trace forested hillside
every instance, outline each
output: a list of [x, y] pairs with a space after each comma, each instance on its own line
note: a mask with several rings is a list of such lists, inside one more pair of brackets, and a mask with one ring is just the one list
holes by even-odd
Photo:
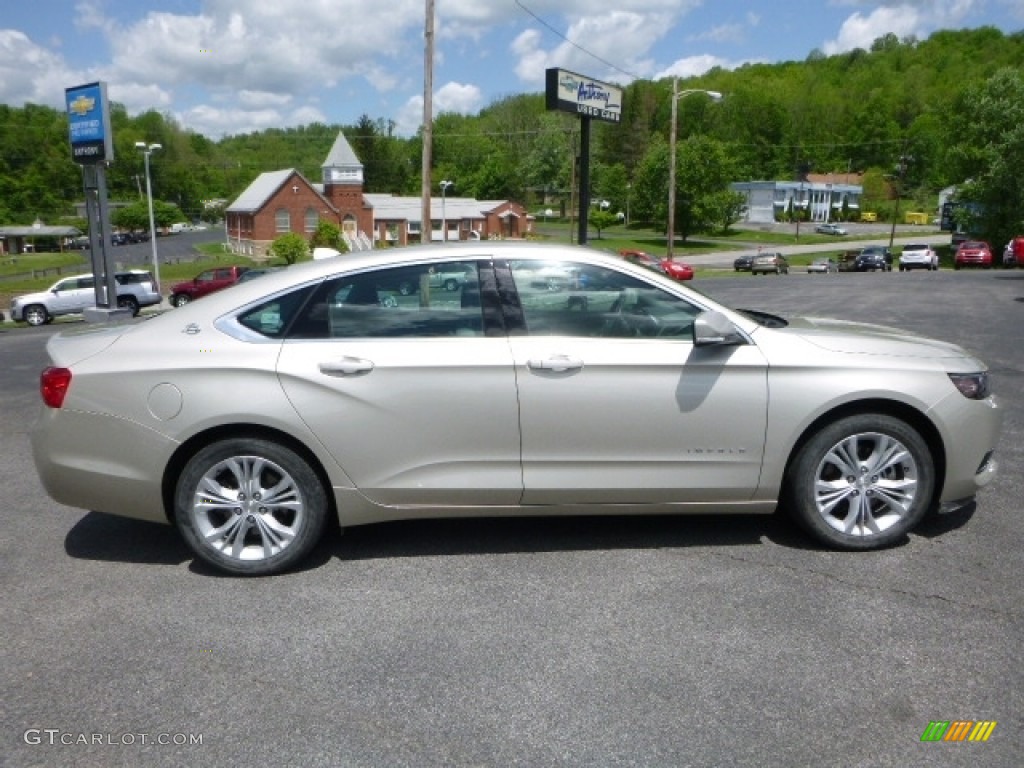
[[[733, 71], [718, 70], [679, 83], [679, 89], [713, 89], [726, 95], [719, 104], [697, 94], [679, 100], [679, 205], [686, 207], [688, 185], [705, 188], [733, 180], [794, 178], [799, 172], [864, 171], [866, 192], [882, 199], [892, 186], [883, 182], [904, 159], [903, 195], [930, 203], [938, 189], [970, 180], [965, 192], [1000, 209], [999, 230], [1021, 228], [1024, 204], [1016, 177], [1024, 168], [1024, 33], [1005, 35], [994, 28], [938, 32], [926, 40], [881, 37], [868, 49], [827, 57], [815, 50], [804, 61], [748, 65]], [[313, 181], [320, 181], [320, 167], [338, 131], [342, 129], [365, 166], [367, 192], [420, 193], [420, 138], [393, 136], [388, 121], [364, 115], [355, 125], [313, 125], [212, 139], [192, 133], [155, 111], [132, 117], [116, 104], [111, 111], [116, 158], [107, 175], [111, 200], [136, 200], [144, 193], [143, 159], [134, 142], [161, 143], [164, 149], [152, 155], [153, 195], [198, 219], [206, 199], [233, 198], [262, 171], [295, 166]], [[434, 179], [455, 179], [454, 194], [484, 199], [515, 198], [533, 209], [568, 204], [573, 177], [573, 157], [578, 146], [578, 120], [568, 115], [545, 112], [543, 93], [507, 96], [474, 115], [439, 114], [434, 125]], [[610, 201], [613, 210], [631, 209], [631, 219], [663, 222], [672, 81], [636, 81], [625, 88], [623, 121], [616, 125], [595, 123], [591, 163], [593, 197]], [[70, 161], [65, 113], [29, 104], [20, 108], [0, 106], [0, 223], [58, 222], [81, 196], [81, 171]]]

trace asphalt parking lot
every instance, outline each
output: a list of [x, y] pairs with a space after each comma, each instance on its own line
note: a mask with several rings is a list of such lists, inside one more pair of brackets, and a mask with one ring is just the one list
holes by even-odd
[[[1024, 676], [1021, 672], [1024, 553], [1021, 519], [1024, 451], [1024, 270], [717, 277], [694, 285], [733, 306], [890, 324], [963, 344], [988, 363], [1007, 415], [1000, 450], [1001, 476], [963, 513], [929, 520], [902, 546], [876, 553], [837, 553], [818, 549], [779, 516], [443, 521], [386, 524], [353, 529], [326, 542], [303, 571], [261, 581], [225, 578], [192, 561], [173, 529], [55, 505], [43, 494], [32, 465], [27, 434], [37, 408], [36, 380], [52, 328], [0, 329], [0, 568], [4, 596], [0, 636], [0, 766], [237, 766], [748, 766], [1019, 766], [1023, 752]], [[931, 721], [996, 721], [986, 743], [921, 741]]]

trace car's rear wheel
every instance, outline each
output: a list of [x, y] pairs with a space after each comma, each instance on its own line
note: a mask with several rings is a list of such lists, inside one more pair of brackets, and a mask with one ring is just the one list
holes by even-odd
[[264, 576], [283, 571], [303, 560], [319, 541], [326, 527], [328, 503], [323, 484], [305, 459], [281, 444], [263, 439], [238, 438], [216, 442], [199, 451], [186, 465], [177, 482], [175, 497], [176, 522], [187, 544], [200, 559], [224, 571], [238, 575]]
[[137, 316], [140, 310], [138, 301], [132, 296], [119, 296], [117, 299], [117, 304], [119, 308], [130, 309], [133, 316]]
[[46, 324], [50, 319], [49, 313], [43, 305], [30, 305], [23, 310], [23, 317], [26, 323], [33, 326], [40, 326]]
[[179, 307], [183, 306], [191, 301], [191, 298], [186, 294], [176, 294], [171, 297], [170, 301], [171, 305], [175, 307]]
[[444, 286], [447, 291], [452, 292], [458, 290], [459, 284], [457, 280], [453, 278], [450, 278], [445, 281]]
[[918, 432], [902, 420], [884, 414], [862, 414], [842, 418], [822, 428], [802, 447], [790, 466], [786, 483], [786, 500], [799, 523], [819, 541], [836, 548], [854, 550], [875, 549], [891, 545], [903, 539], [923, 517], [931, 501], [935, 480], [934, 462], [928, 447]]

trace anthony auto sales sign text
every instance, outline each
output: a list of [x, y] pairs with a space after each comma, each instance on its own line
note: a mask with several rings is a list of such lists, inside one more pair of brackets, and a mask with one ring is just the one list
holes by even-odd
[[546, 72], [546, 109], [567, 112], [608, 122], [617, 123], [621, 121], [622, 103], [622, 91], [619, 87], [601, 82], [569, 71], [550, 67]]

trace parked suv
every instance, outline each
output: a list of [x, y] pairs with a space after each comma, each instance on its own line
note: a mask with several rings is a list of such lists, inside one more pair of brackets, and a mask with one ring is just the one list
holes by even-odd
[[226, 266], [206, 270], [201, 273], [191, 280], [175, 284], [171, 289], [170, 300], [172, 306], [179, 307], [201, 297], [228, 287], [236, 283], [240, 276], [249, 268], [244, 266]]
[[[12, 320], [25, 322], [35, 326], [43, 325], [62, 315], [81, 313], [87, 308], [96, 307], [95, 282], [92, 274], [62, 278], [46, 291], [18, 296], [12, 300], [11, 310]], [[117, 307], [131, 309], [133, 315], [137, 315], [141, 308], [159, 304], [161, 300], [159, 287], [150, 272], [141, 270], [114, 273], [117, 287]]]
[[883, 246], [869, 246], [862, 249], [857, 255], [854, 262], [854, 271], [862, 272], [865, 271], [891, 271], [892, 267], [893, 257], [891, 250]]
[[937, 253], [928, 243], [909, 243], [904, 245], [899, 260], [899, 268], [901, 272], [916, 269], [925, 269], [931, 271], [939, 270], [939, 261]]
[[751, 264], [751, 274], [765, 274], [769, 273], [780, 274], [788, 274], [789, 268], [788, 262], [782, 254], [777, 252], [764, 252], [756, 255]]

